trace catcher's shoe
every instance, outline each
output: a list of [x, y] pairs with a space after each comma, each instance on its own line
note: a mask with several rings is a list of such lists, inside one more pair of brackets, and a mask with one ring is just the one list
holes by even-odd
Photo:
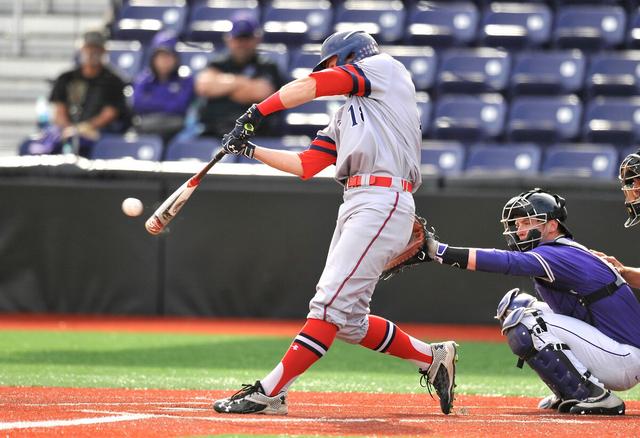
[[288, 407], [286, 403], [286, 393], [282, 392], [272, 397], [266, 396], [259, 380], [252, 385], [244, 384], [243, 388], [230, 397], [215, 401], [213, 405], [214, 410], [219, 413], [256, 414], [287, 415], [288, 411]]
[[619, 397], [607, 389], [601, 396], [585, 399], [587, 400], [580, 401], [571, 407], [569, 412], [573, 414], [586, 415], [625, 415], [625, 404]]
[[427, 370], [418, 369], [422, 375], [421, 380], [421, 385], [427, 387], [431, 395], [431, 386], [433, 386], [440, 400], [441, 411], [445, 414], [449, 414], [452, 410], [454, 399], [455, 377], [455, 364], [458, 360], [457, 349], [457, 344], [452, 341], [440, 343], [435, 343], [431, 344], [433, 362]]
[[550, 409], [554, 410], [558, 409], [558, 406], [564, 401], [558, 397], [554, 394], [552, 394], [542, 399], [538, 404], [538, 408], [541, 409]]

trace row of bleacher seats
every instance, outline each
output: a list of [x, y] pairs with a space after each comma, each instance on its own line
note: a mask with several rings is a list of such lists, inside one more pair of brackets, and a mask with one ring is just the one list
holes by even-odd
[[[539, 174], [555, 177], [583, 177], [603, 179], [610, 179], [616, 176], [620, 160], [629, 153], [636, 151], [637, 147], [621, 149], [608, 144], [557, 144], [542, 148], [534, 143], [519, 143], [501, 144], [483, 143], [466, 145], [460, 142], [446, 141], [424, 141], [421, 153], [422, 173], [432, 175], [505, 175], [534, 176]], [[92, 147], [90, 159], [115, 159], [129, 157], [139, 160], [156, 161], [173, 161], [196, 160], [204, 162], [210, 160], [220, 147], [220, 140], [213, 138], [202, 138], [186, 141], [174, 141], [170, 143], [163, 158], [163, 149], [162, 140], [156, 136], [105, 136]], [[311, 139], [303, 136], [285, 137], [279, 138], [256, 138], [254, 143], [270, 148], [294, 151], [304, 151]], [[245, 157], [226, 156], [222, 161], [229, 163], [258, 163]]]
[[[439, 92], [502, 92], [514, 95], [523, 94], [584, 93], [588, 95], [640, 95], [640, 50], [609, 51], [588, 55], [578, 49], [512, 52], [493, 48], [478, 48], [435, 50], [431, 47], [409, 46], [383, 46], [382, 51], [389, 53], [405, 65], [410, 72], [417, 90], [422, 91], [433, 90]], [[307, 45], [297, 50], [288, 51], [285, 45], [262, 44], [259, 48], [260, 53], [270, 58], [279, 65], [285, 77], [298, 78], [307, 75], [319, 60], [319, 45]], [[112, 41], [107, 42], [107, 51], [110, 63], [125, 79], [130, 80], [142, 69], [147, 57], [139, 41]], [[217, 54], [212, 43], [195, 44], [180, 42], [176, 47], [180, 62], [180, 69], [183, 74], [196, 73], [203, 69]]]
[[255, 0], [204, 0], [189, 2], [182, 0], [128, 0], [118, 12], [112, 31], [115, 39], [149, 41], [160, 29], [172, 29], [187, 40], [221, 42], [223, 37], [232, 28], [230, 18], [239, 11], [252, 15], [263, 24], [265, 41], [286, 43], [292, 45], [321, 41], [335, 30], [361, 29], [371, 33], [381, 44], [400, 43], [436, 46], [451, 46], [484, 45], [517, 48], [553, 47], [592, 50], [617, 47], [640, 47], [640, 11], [633, 3], [604, 1], [587, 4], [576, 4], [533, 2], [485, 2], [476, 3], [469, 1], [415, 1], [349, 0], [332, 3], [327, 0], [278, 0], [266, 1], [261, 5]]

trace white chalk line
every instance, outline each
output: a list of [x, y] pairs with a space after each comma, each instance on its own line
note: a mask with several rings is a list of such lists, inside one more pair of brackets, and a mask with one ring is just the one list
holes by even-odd
[[87, 425], [119, 422], [126, 421], [133, 421], [150, 418], [154, 416], [153, 414], [121, 413], [112, 413], [113, 415], [102, 417], [98, 417], [74, 419], [54, 420], [30, 421], [4, 422], [0, 423], [0, 430], [35, 428], [45, 428], [69, 426]]

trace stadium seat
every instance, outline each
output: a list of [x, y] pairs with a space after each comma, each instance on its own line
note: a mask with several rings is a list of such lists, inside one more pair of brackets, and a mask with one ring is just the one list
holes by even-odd
[[506, 105], [502, 96], [498, 94], [488, 94], [484, 95], [445, 95], [436, 102], [434, 119], [430, 130], [435, 137], [441, 139], [470, 140], [478, 140], [494, 138], [502, 134], [503, 130], [506, 111]]
[[437, 86], [441, 92], [451, 92], [468, 93], [504, 90], [508, 85], [511, 66], [511, 56], [507, 51], [491, 48], [480, 48], [478, 49], [451, 49], [444, 52], [441, 57], [440, 67], [437, 77]]
[[328, 0], [274, 0], [265, 6], [263, 22], [264, 36], [264, 42], [271, 42], [286, 43], [292, 45], [298, 45], [302, 43], [321, 42], [328, 36], [332, 29], [333, 19], [333, 10]]
[[[256, 137], [251, 140], [255, 144], [266, 148], [299, 152], [306, 150], [309, 146], [312, 140], [311, 136], [301, 135], [295, 136], [271, 137]], [[260, 162], [254, 159], [250, 159], [242, 155], [237, 157], [238, 158], [237, 162], [242, 163], [259, 164]]]
[[634, 48], [640, 48], [640, 7], [637, 7], [629, 17], [629, 27], [627, 35], [627, 43], [629, 47]]
[[122, 79], [128, 82], [132, 81], [135, 76], [142, 70], [143, 55], [142, 44], [138, 41], [123, 41], [109, 40], [105, 45], [107, 55], [109, 64], [120, 75]]
[[640, 97], [623, 98], [621, 97], [597, 97], [588, 103], [585, 113], [584, 130], [584, 137], [586, 141], [595, 142], [601, 142], [627, 145], [640, 140]]
[[263, 43], [258, 46], [257, 50], [260, 55], [272, 61], [277, 65], [282, 77], [288, 77], [289, 73], [289, 53], [285, 44], [278, 43], [270, 44]]
[[479, 17], [479, 12], [474, 3], [466, 1], [454, 2], [435, 2], [419, 1], [414, 4], [410, 10], [405, 41], [410, 44], [443, 47], [455, 45], [460, 46], [469, 44], [475, 40]]
[[531, 141], [550, 142], [571, 140], [577, 137], [580, 131], [580, 123], [582, 112], [582, 105], [578, 97], [574, 95], [554, 97], [530, 96], [521, 96], [513, 99], [507, 129], [508, 138], [514, 141]]
[[606, 179], [613, 179], [617, 174], [619, 164], [618, 159], [618, 153], [615, 147], [611, 145], [583, 144], [559, 144], [548, 148], [546, 152], [542, 168], [543, 175], [551, 177], [580, 177]]
[[453, 141], [424, 141], [421, 148], [421, 170], [422, 174], [431, 175], [450, 175], [460, 173], [463, 169], [465, 157], [465, 148], [461, 143]]
[[335, 30], [339, 31], [362, 30], [366, 31], [374, 37], [378, 43], [382, 44], [393, 43], [402, 39], [404, 35], [406, 11], [402, 2], [398, 0], [389, 1], [377, 0], [347, 0], [343, 3], [337, 3], [335, 17]]
[[540, 164], [542, 155], [539, 147], [531, 143], [525, 143], [519, 144], [515, 143], [513, 144], [496, 144], [474, 145], [469, 148], [467, 163], [465, 173], [472, 175], [482, 174], [491, 175], [512, 175], [531, 176], [537, 174], [540, 168]]
[[427, 92], [417, 92], [416, 97], [421, 127], [421, 131], [423, 135], [427, 134], [430, 128], [430, 123], [432, 112], [432, 103], [429, 96]]
[[489, 3], [484, 10], [483, 17], [479, 32], [480, 36], [479, 41], [485, 45], [516, 49], [539, 47], [549, 41], [552, 28], [552, 14], [550, 8], [542, 3], [516, 2], [504, 3]]
[[556, 13], [556, 22], [553, 39], [558, 48], [580, 48], [586, 50], [596, 50], [606, 48], [612, 48], [624, 42], [625, 37], [626, 15], [624, 9], [619, 6], [581, 5], [577, 6], [561, 6]]
[[208, 64], [216, 55], [214, 45], [211, 43], [199, 42], [187, 42], [189, 43], [178, 42], [176, 46], [176, 50], [178, 54], [180, 65], [179, 73], [183, 75], [195, 74], [205, 68]]
[[[177, 161], [196, 160], [208, 162], [219, 149], [221, 142], [219, 138], [209, 137], [202, 137], [186, 140], [174, 140], [168, 145], [164, 159], [166, 161]], [[235, 156], [231, 155], [226, 155], [220, 162], [232, 163], [237, 161]]]
[[91, 152], [90, 159], [115, 159], [129, 157], [140, 160], [157, 161], [161, 159], [163, 148], [162, 140], [159, 136], [151, 135], [141, 135], [139, 136], [112, 136], [104, 137], [97, 141]]
[[161, 30], [173, 30], [176, 34], [180, 34], [183, 30], [187, 15], [188, 9], [185, 0], [157, 0], [153, 2], [132, 1], [125, 4], [120, 11], [118, 18], [114, 25], [114, 39], [139, 40], [145, 42], [150, 41], [157, 32]]
[[292, 51], [290, 60], [289, 73], [291, 77], [295, 79], [307, 76], [318, 63], [320, 60], [320, 44], [305, 44], [300, 49]]
[[411, 74], [412, 79], [416, 89], [422, 91], [430, 89], [434, 85], [437, 68], [437, 58], [433, 49], [429, 47], [403, 46], [382, 46], [381, 51], [389, 54], [402, 63]]
[[222, 43], [224, 35], [230, 31], [232, 26], [231, 18], [238, 13], [242, 13], [253, 16], [254, 18], [259, 19], [258, 1], [254, 0], [208, 0], [194, 3], [191, 7], [191, 12], [186, 31], [186, 36], [189, 40], [200, 41], [206, 41], [216, 43]]
[[542, 51], [518, 53], [515, 57], [510, 82], [510, 89], [513, 94], [546, 94], [550, 95], [561, 94], [570, 94], [579, 91], [582, 87], [585, 75], [586, 59], [582, 52], [578, 50], [564, 50], [562, 51]]
[[314, 100], [305, 104], [289, 110], [285, 114], [283, 132], [288, 135], [306, 135], [314, 137], [319, 129], [326, 127], [329, 123], [332, 115], [344, 103], [344, 99], [333, 98], [322, 98]]
[[596, 54], [591, 57], [586, 82], [586, 87], [590, 95], [614, 95], [627, 96], [640, 94], [640, 51], [622, 51], [606, 53]]

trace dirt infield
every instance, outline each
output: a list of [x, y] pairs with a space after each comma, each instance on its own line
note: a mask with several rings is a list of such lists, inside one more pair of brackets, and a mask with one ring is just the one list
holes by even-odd
[[53, 436], [62, 435], [78, 437], [111, 436], [128, 436], [133, 437], [226, 434], [358, 435], [492, 437], [540, 436], [567, 437], [640, 436], [640, 402], [628, 402], [626, 417], [581, 417], [542, 412], [536, 409], [537, 400], [526, 398], [460, 396], [453, 415], [445, 416], [439, 412], [437, 402], [424, 395], [345, 393], [315, 393], [293, 392], [289, 396], [289, 416], [270, 417], [254, 415], [233, 416], [218, 414], [211, 409], [211, 401], [229, 392], [208, 391], [36, 388], [0, 387], [0, 436]]

